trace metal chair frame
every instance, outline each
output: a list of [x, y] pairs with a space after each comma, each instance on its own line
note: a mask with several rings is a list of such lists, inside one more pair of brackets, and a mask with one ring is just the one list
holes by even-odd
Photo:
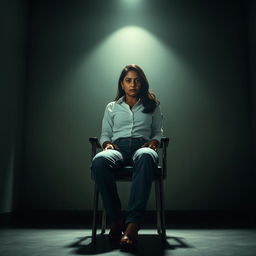
[[[165, 223], [164, 200], [164, 194], [163, 181], [167, 175], [167, 149], [169, 142], [169, 137], [162, 137], [161, 142], [158, 149], [160, 164], [157, 168], [156, 174], [154, 178], [155, 188], [155, 194], [157, 217], [157, 231], [160, 236], [162, 241], [165, 242], [166, 240], [166, 227]], [[92, 236], [92, 241], [93, 243], [96, 239], [98, 223], [97, 212], [98, 214], [99, 192], [94, 182], [94, 188], [93, 211]], [[90, 137], [89, 141], [91, 144], [91, 160], [96, 155], [98, 151], [102, 148], [97, 137]], [[106, 212], [103, 207], [101, 226], [101, 234], [105, 234], [106, 224]], [[132, 175], [128, 175], [122, 176], [116, 176], [116, 181], [132, 181]], [[132, 174], [133, 166], [124, 166], [125, 172], [121, 173], [128, 173]]]

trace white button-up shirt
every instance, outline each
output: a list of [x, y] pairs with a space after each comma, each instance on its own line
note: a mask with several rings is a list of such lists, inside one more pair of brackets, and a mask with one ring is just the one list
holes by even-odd
[[162, 126], [162, 116], [159, 105], [155, 109], [153, 113], [142, 113], [144, 107], [140, 100], [130, 109], [130, 106], [124, 101], [124, 97], [121, 97], [118, 101], [114, 101], [109, 103], [106, 107], [104, 115], [102, 122], [102, 130], [100, 140], [101, 145], [106, 141], [114, 142], [117, 138], [126, 138], [130, 137], [134, 138], [138, 137], [142, 137], [149, 141], [154, 139], [160, 141], [163, 133]]

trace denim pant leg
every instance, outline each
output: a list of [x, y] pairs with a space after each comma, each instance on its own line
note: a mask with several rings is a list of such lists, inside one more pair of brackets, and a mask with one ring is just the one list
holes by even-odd
[[114, 175], [114, 170], [122, 166], [124, 160], [123, 156], [119, 151], [115, 150], [104, 150], [106, 151], [99, 152], [93, 159], [91, 168], [92, 172], [97, 188], [101, 195], [104, 207], [108, 216], [109, 216], [111, 221], [114, 221], [120, 218], [121, 212], [121, 204], [120, 199], [118, 195], [116, 183]]
[[130, 222], [136, 222], [139, 226], [142, 222], [149, 196], [154, 175], [154, 173], [159, 161], [158, 153], [150, 148], [144, 147], [137, 150], [136, 151], [133, 156], [134, 171], [133, 173], [131, 189], [126, 218], [126, 225]]

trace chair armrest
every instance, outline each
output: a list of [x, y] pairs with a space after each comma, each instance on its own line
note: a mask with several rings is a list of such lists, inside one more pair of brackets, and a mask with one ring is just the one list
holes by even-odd
[[159, 147], [162, 148], [163, 148], [166, 147], [164, 148], [168, 147], [169, 141], [170, 140], [169, 137], [162, 137], [160, 143]]
[[94, 144], [97, 148], [101, 148], [101, 146], [97, 137], [91, 137], [90, 136], [89, 141], [92, 145], [93, 146]]
[[162, 148], [162, 162], [163, 178], [165, 179], [167, 175], [167, 148], [170, 140], [169, 137], [163, 137], [162, 136], [161, 141], [159, 148]]
[[99, 148], [101, 148], [101, 146], [97, 137], [91, 137], [90, 136], [89, 141], [91, 144], [91, 158], [92, 160], [95, 155], [96, 155], [98, 147]]

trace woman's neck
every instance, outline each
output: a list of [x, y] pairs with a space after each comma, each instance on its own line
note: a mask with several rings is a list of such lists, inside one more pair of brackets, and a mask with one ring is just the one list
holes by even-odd
[[135, 97], [129, 97], [125, 96], [125, 102], [131, 107], [133, 107], [138, 101], [139, 100]]

